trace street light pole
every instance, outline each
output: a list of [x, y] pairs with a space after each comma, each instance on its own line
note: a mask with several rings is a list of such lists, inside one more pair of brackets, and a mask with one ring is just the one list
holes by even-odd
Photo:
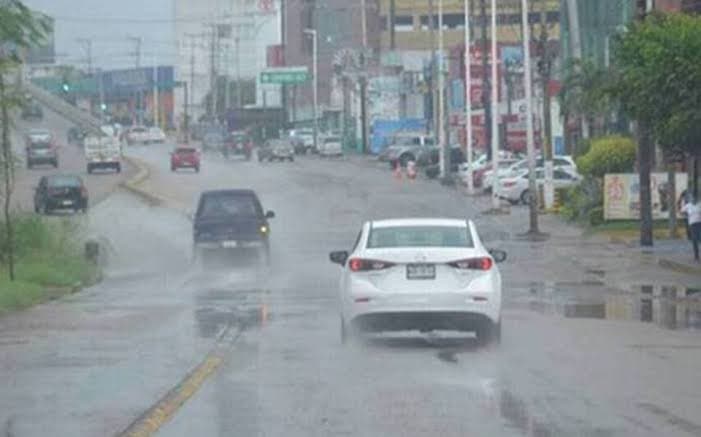
[[314, 149], [318, 150], [318, 52], [317, 29], [305, 29], [304, 32], [312, 37], [313, 50], [313, 57], [312, 61], [313, 65], [313, 122]]
[[446, 141], [444, 133], [445, 105], [445, 91], [443, 61], [444, 43], [443, 20], [443, 0], [438, 0], [438, 53], [437, 59], [438, 65], [438, 91], [439, 95], [438, 110], [438, 125], [437, 130], [439, 147], [440, 169], [440, 173], [441, 179], [447, 178], [448, 174], [446, 154]]
[[532, 89], [532, 80], [530, 50], [530, 32], [528, 20], [528, 0], [521, 0], [523, 36], [523, 42], [524, 62], [523, 60], [526, 104], [527, 149], [529, 191], [530, 195], [528, 199], [529, 209], [529, 229], [528, 233], [532, 235], [539, 233], [536, 189], [537, 191], [536, 180], [533, 114]]
[[470, 33], [469, 0], [464, 0], [464, 19], [465, 23], [464, 30], [465, 52], [464, 58], [465, 78], [465, 98], [466, 120], [465, 124], [466, 134], [467, 174], [467, 188], [469, 196], [474, 194], [472, 158], [473, 154], [472, 116], [471, 85], [471, 48]]
[[493, 208], [497, 210], [500, 206], [500, 201], [497, 195], [497, 191], [499, 184], [498, 169], [499, 171], [499, 158], [498, 154], [499, 150], [499, 132], [498, 128], [499, 114], [498, 89], [498, 71], [497, 48], [497, 21], [496, 0], [491, 0], [491, 96], [492, 116], [491, 120], [492, 134], [491, 140], [493, 181], [492, 184], [492, 194]]

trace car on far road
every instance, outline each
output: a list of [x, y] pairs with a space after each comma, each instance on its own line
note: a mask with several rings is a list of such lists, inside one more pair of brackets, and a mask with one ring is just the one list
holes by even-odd
[[41, 129], [32, 129], [26, 134], [25, 141], [25, 153], [26, 165], [29, 170], [36, 165], [51, 165], [57, 169], [59, 165], [58, 148], [51, 133], [47, 130]]
[[314, 145], [314, 130], [311, 128], [302, 128], [295, 131], [294, 136], [297, 140], [292, 143], [295, 145], [295, 153], [299, 154], [303, 154], [312, 153], [316, 152]]
[[253, 145], [253, 140], [245, 131], [232, 131], [227, 137], [222, 151], [225, 158], [228, 159], [233, 156], [242, 156], [247, 160], [251, 160]]
[[276, 216], [272, 211], [265, 212], [258, 197], [254, 191], [250, 190], [234, 189], [230, 190], [217, 190], [203, 192], [200, 196], [196, 212], [193, 221], [194, 256], [205, 264], [208, 254], [224, 251], [233, 251], [251, 255], [257, 261], [267, 265], [270, 260], [269, 246], [270, 230], [269, 220]]
[[378, 160], [382, 162], [389, 162], [392, 169], [398, 161], [402, 167], [406, 167], [407, 163], [411, 161], [417, 162], [419, 157], [428, 149], [436, 149], [435, 141], [432, 135], [427, 135], [424, 133], [399, 132], [392, 138], [389, 146], [378, 156]]
[[21, 111], [21, 116], [22, 120], [30, 121], [31, 120], [42, 120], [44, 115], [42, 107], [38, 103], [34, 101], [30, 101], [23, 105]]
[[267, 161], [271, 162], [275, 160], [286, 161], [284, 160], [294, 161], [294, 150], [292, 145], [289, 140], [281, 139], [273, 139], [265, 142], [263, 146], [258, 148], [257, 153], [258, 162]]
[[200, 152], [194, 147], [184, 145], [176, 148], [170, 155], [170, 166], [172, 173], [182, 168], [192, 168], [196, 172], [200, 172], [201, 160]]
[[[496, 196], [513, 204], [523, 203], [528, 204], [530, 196], [528, 170], [523, 170], [516, 174], [500, 179], [496, 191]], [[578, 174], [564, 169], [555, 169], [553, 173], [553, 182], [555, 189], [572, 187], [580, 182], [581, 178]], [[539, 188], [544, 185], [544, 169], [538, 169], [536, 172], [536, 183]]]
[[478, 340], [482, 344], [500, 340], [501, 331], [502, 279], [496, 263], [506, 260], [506, 251], [485, 249], [473, 221], [461, 219], [425, 218], [369, 221], [363, 224], [353, 248], [349, 251], [335, 251], [330, 254], [331, 261], [342, 266], [340, 285], [340, 324], [342, 342], [355, 333], [399, 331], [417, 331], [424, 333], [435, 331], [458, 331], [475, 332]]
[[342, 144], [342, 140], [340, 136], [325, 136], [320, 142], [319, 148], [318, 152], [321, 157], [342, 156], [343, 154]]
[[82, 179], [76, 175], [53, 175], [49, 176], [43, 176], [35, 190], [34, 199], [34, 209], [36, 213], [47, 214], [57, 210], [71, 210], [75, 212], [81, 211], [86, 212], [88, 208], [88, 192]]
[[117, 173], [121, 173], [122, 165], [122, 155], [121, 144], [118, 137], [101, 135], [103, 136], [88, 135], [84, 141], [84, 154], [86, 162], [86, 170], [88, 174], [92, 174], [96, 169], [110, 169]]
[[129, 145], [142, 144], [148, 144], [149, 134], [148, 129], [144, 126], [133, 126], [128, 129], [125, 135], [127, 144]]
[[222, 151], [225, 146], [226, 142], [226, 135], [222, 132], [217, 130], [208, 132], [204, 135], [202, 142], [202, 147], [203, 151], [207, 152], [212, 151]]
[[167, 137], [163, 130], [159, 127], [154, 126], [147, 129], [147, 143], [151, 143], [162, 144], [166, 142]]
[[88, 133], [83, 129], [77, 126], [73, 126], [68, 129], [67, 134], [67, 143], [70, 144], [82, 145], [84, 140]]

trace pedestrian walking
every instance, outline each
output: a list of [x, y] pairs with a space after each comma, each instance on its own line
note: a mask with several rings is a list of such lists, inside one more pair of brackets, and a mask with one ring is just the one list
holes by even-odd
[[677, 201], [677, 211], [681, 212], [681, 216], [684, 221], [687, 239], [691, 241], [692, 240], [691, 235], [691, 229], [689, 223], [687, 214], [683, 212], [683, 206], [691, 200], [691, 194], [688, 189], [684, 189], [680, 195]]
[[686, 214], [689, 226], [691, 240], [693, 247], [695, 260], [699, 262], [699, 246], [701, 243], [701, 205], [698, 201], [698, 199], [694, 197], [682, 206], [682, 212]]

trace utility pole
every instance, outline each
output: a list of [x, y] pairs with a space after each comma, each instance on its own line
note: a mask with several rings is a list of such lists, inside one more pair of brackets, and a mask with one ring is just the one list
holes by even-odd
[[360, 58], [360, 65], [361, 69], [360, 78], [360, 93], [361, 129], [362, 153], [367, 153], [368, 149], [368, 137], [367, 114], [367, 82], [366, 59], [368, 42], [367, 37], [367, 19], [366, 0], [361, 0], [362, 40], [363, 49]]
[[88, 74], [92, 74], [93, 68], [93, 64], [92, 45], [93, 41], [89, 38], [78, 38], [77, 41], [82, 44], [83, 44], [86, 55], [86, 59], [87, 71]]
[[313, 49], [312, 47], [313, 57], [313, 112], [314, 148], [318, 151], [318, 132], [319, 128], [318, 123], [318, 35], [316, 29], [305, 29], [304, 32], [312, 37]]
[[135, 49], [134, 52], [130, 53], [135, 59], [135, 68], [139, 69], [141, 64], [142, 48], [142, 38], [140, 37], [127, 37], [128, 40], [133, 41], [135, 45]]
[[552, 52], [549, 48], [547, 20], [547, 2], [542, 2], [540, 16], [541, 20], [540, 34], [538, 40], [538, 48], [540, 52], [539, 72], [541, 79], [541, 90], [543, 97], [543, 130], [542, 137], [543, 141], [544, 169], [545, 176], [543, 192], [544, 192], [544, 201], [546, 209], [551, 209], [554, 204], [554, 178], [552, 138], [551, 101], [549, 89], [549, 84], [552, 73]]
[[492, 117], [492, 113], [490, 101], [490, 82], [488, 72], [488, 53], [489, 45], [487, 37], [487, 25], [486, 0], [480, 0], [480, 10], [481, 42], [482, 70], [482, 104], [484, 111], [484, 126], [487, 156], [491, 161], [492, 155], [492, 151], [489, 146], [493, 135], [491, 121]]
[[445, 107], [445, 91], [443, 59], [444, 55], [443, 9], [443, 0], [438, 0], [438, 54], [435, 59], [438, 63], [438, 105], [439, 109], [438, 128], [438, 139], [440, 163], [440, 175], [443, 180], [449, 175], [449, 170], [447, 167], [447, 160], [446, 143], [444, 127]]
[[435, 18], [434, 0], [428, 0], [429, 4], [429, 12], [430, 24], [429, 22], [430, 36], [431, 62], [431, 80], [430, 87], [432, 118], [433, 130], [433, 134], [436, 139], [436, 144], [440, 144], [440, 135], [439, 131], [441, 128], [438, 122], [438, 108], [436, 94], [437, 90], [436, 84], [438, 73], [436, 54]]
[[496, 0], [491, 0], [491, 103], [492, 107], [491, 128], [491, 158], [493, 173], [492, 196], [493, 208], [497, 210], [500, 206], [500, 200], [497, 194], [499, 183], [498, 170], [499, 172], [499, 142], [498, 123], [499, 119], [498, 82], [497, 36], [497, 19]]
[[239, 28], [237, 28], [237, 33], [235, 38], [235, 42], [236, 60], [235, 59], [236, 67], [236, 77], [237, 87], [236, 85], [237, 93], [237, 106], [240, 110], [243, 106], [242, 93], [242, 89], [240, 69], [240, 43]]
[[389, 13], [390, 20], [389, 24], [390, 28], [390, 50], [396, 50], [396, 34], [395, 30], [396, 10], [396, 0], [390, 0]]
[[[135, 46], [135, 50], [130, 54], [134, 57], [135, 63], [135, 68], [139, 69], [141, 64], [142, 48], [142, 37], [127, 37], [127, 39], [134, 42]], [[142, 100], [141, 96], [140, 91], [135, 91], [135, 103], [137, 115], [137, 122], [141, 123], [140, 117], [138, 115], [142, 106], [141, 104]]]
[[[569, 24], [569, 47], [572, 59], [576, 69], [579, 69], [579, 62], [582, 58], [581, 34], [579, 20], [578, 0], [567, 0], [567, 16]], [[582, 138], [587, 139], [590, 135], [590, 128], [586, 115], [581, 118], [581, 126]], [[574, 146], [569, 148], [574, 151]]]
[[534, 136], [533, 115], [532, 76], [531, 69], [530, 46], [530, 31], [528, 19], [528, 0], [521, 0], [523, 46], [524, 58], [523, 66], [524, 70], [524, 80], [526, 104], [527, 147], [529, 194], [528, 200], [529, 210], [529, 229], [528, 234], [534, 236], [539, 234], [537, 197], [535, 194], [537, 190]]
[[211, 116], [214, 117], [216, 116], [216, 104], [217, 94], [216, 90], [217, 86], [216, 82], [216, 66], [215, 62], [216, 52], [216, 47], [217, 31], [216, 24], [211, 24], [212, 31], [210, 43], [210, 106], [209, 111]]
[[153, 66], [153, 110], [154, 126], [160, 127], [160, 105], [158, 75], [158, 65], [157, 60], [154, 54], [153, 61], [154, 65]]
[[464, 0], [464, 19], [465, 23], [464, 34], [464, 42], [465, 48], [464, 57], [465, 79], [464, 77], [465, 87], [465, 105], [466, 155], [468, 171], [467, 172], [467, 190], [469, 195], [474, 195], [472, 159], [473, 152], [472, 118], [472, 110], [471, 87], [472, 78], [471, 69], [471, 37], [470, 14], [470, 0]]

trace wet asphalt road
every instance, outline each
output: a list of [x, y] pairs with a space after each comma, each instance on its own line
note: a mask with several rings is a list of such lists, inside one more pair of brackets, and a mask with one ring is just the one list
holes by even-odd
[[[620, 260], [608, 270], [593, 269], [609, 254], [605, 247], [567, 244], [559, 248], [516, 240], [510, 217], [478, 215], [488, 204], [483, 198], [473, 201], [433, 183], [394, 181], [387, 172], [355, 160], [325, 161], [311, 156], [292, 163], [257, 164], [206, 157], [202, 173], [169, 173], [166, 146], [132, 148], [130, 152], [152, 166], [152, 178], [145, 186], [169, 198], [178, 210], [150, 207], [124, 192], [113, 195], [82, 219], [85, 226], [109, 243], [107, 277], [102, 284], [70, 298], [0, 319], [0, 435], [19, 436], [60, 435], [115, 435], [143, 414], [215, 349], [223, 363], [157, 432], [164, 436], [331, 436], [464, 436], [469, 435], [526, 436], [648, 436], [701, 435], [699, 379], [701, 311], [692, 291], [653, 271], [648, 274], [665, 280], [647, 289], [646, 262]], [[510, 259], [501, 266], [506, 286], [502, 345], [479, 349], [471, 339], [440, 336], [392, 336], [340, 345], [337, 301], [338, 268], [326, 261], [329, 250], [350, 248], [362, 219], [403, 216], [447, 215], [475, 217], [485, 240], [509, 251]], [[257, 190], [265, 207], [277, 213], [272, 225], [273, 270], [264, 276], [241, 268], [202, 272], [191, 264], [191, 225], [186, 215], [202, 189], [245, 186]]]
[[[16, 186], [14, 192], [14, 209], [29, 211], [33, 209], [33, 197], [34, 189], [42, 176], [54, 174], [76, 174], [82, 177], [89, 191], [89, 201], [91, 206], [96, 204], [103, 200], [112, 193], [120, 182], [134, 174], [134, 168], [124, 161], [121, 175], [110, 171], [100, 171], [87, 175], [86, 164], [82, 148], [74, 144], [68, 144], [66, 136], [68, 130], [73, 124], [48, 109], [44, 109], [44, 117], [41, 121], [37, 120], [28, 121], [20, 120], [16, 122], [17, 128], [14, 132], [12, 139], [16, 155], [20, 161], [16, 175]], [[27, 170], [25, 162], [24, 133], [33, 128], [48, 129], [54, 136], [59, 147], [59, 168], [55, 169], [49, 165], [39, 165]]]

